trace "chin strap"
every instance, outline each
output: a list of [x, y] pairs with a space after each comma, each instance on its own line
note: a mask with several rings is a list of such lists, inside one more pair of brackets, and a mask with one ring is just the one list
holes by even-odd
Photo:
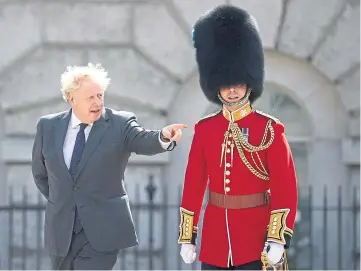
[[252, 89], [250, 88], [248, 88], [244, 97], [239, 100], [235, 102], [230, 103], [230, 102], [225, 101], [220, 94], [221, 93], [218, 93], [218, 97], [219, 99], [222, 103], [224, 105], [232, 107], [235, 106], [242, 106], [246, 104], [248, 102], [250, 94]]

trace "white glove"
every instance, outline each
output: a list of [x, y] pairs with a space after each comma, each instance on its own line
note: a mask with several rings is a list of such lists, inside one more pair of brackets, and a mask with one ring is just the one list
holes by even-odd
[[267, 259], [269, 264], [272, 265], [273, 265], [279, 262], [281, 259], [284, 252], [284, 245], [277, 243], [273, 242], [269, 242], [270, 249], [269, 250], [267, 254]]
[[195, 260], [196, 256], [195, 249], [196, 251], [196, 246], [192, 244], [182, 244], [180, 254], [183, 259], [184, 262], [188, 264], [192, 263]]

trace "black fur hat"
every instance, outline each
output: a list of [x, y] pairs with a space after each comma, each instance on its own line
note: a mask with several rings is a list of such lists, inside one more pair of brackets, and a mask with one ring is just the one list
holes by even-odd
[[249, 99], [252, 104], [263, 93], [264, 67], [264, 58], [262, 42], [260, 38], [256, 21], [247, 11], [230, 5], [221, 5], [211, 10], [198, 19], [193, 28], [192, 38], [194, 46], [196, 50], [196, 60], [198, 65], [200, 86], [205, 95], [209, 101], [219, 104], [221, 103], [217, 96], [221, 87], [226, 87], [237, 84], [247, 84], [248, 88], [252, 89]]

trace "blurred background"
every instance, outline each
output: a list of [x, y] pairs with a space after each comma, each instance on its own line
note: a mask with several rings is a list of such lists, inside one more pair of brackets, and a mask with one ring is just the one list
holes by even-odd
[[360, 109], [360, 2], [355, 0], [125, 0], [0, 0], [0, 269], [46, 269], [50, 267], [47, 253], [43, 247], [43, 230], [45, 203], [35, 187], [30, 168], [31, 152], [37, 119], [42, 115], [69, 109], [60, 94], [60, 75], [68, 65], [85, 65], [89, 62], [101, 63], [108, 71], [112, 81], [105, 97], [107, 107], [135, 112], [141, 124], [147, 128], [160, 128], [169, 123], [185, 123], [189, 126], [180, 145], [173, 152], [151, 157], [133, 156], [126, 171], [126, 187], [130, 197], [140, 243], [138, 247], [122, 251], [114, 269], [200, 269], [199, 261], [191, 265], [183, 265], [177, 244], [179, 217], [179, 204], [188, 153], [193, 133], [193, 126], [201, 117], [218, 109], [206, 101], [200, 89], [191, 37], [191, 27], [201, 14], [218, 4], [229, 3], [245, 8], [255, 16], [258, 21], [265, 51], [266, 73], [264, 94], [254, 107], [278, 118], [286, 125], [286, 132], [295, 158], [299, 187], [299, 207], [294, 235], [288, 257], [291, 269], [359, 269], [359, 249]]

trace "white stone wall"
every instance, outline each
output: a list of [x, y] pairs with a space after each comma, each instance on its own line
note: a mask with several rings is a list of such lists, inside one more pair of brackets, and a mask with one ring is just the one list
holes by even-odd
[[[15, 187], [15, 199], [21, 200], [21, 192], [18, 188], [24, 185], [30, 189], [29, 200], [35, 200], [37, 196], [30, 172], [29, 163], [36, 121], [41, 115], [67, 109], [67, 105], [61, 99], [59, 89], [59, 77], [67, 65], [78, 65], [90, 62], [101, 62], [109, 72], [112, 82], [106, 96], [107, 105], [117, 109], [130, 110], [136, 113], [141, 124], [149, 128], [160, 128], [168, 123], [185, 123], [189, 125], [180, 144], [174, 152], [150, 158], [134, 156], [127, 174], [127, 188], [132, 196], [136, 183], [146, 180], [147, 173], [154, 173], [157, 185], [166, 182], [176, 184], [169, 189], [169, 200], [176, 204], [180, 192], [177, 185], [182, 185], [194, 123], [206, 112], [210, 105], [205, 99], [199, 87], [191, 38], [192, 23], [206, 10], [222, 3], [231, 3], [248, 9], [257, 19], [266, 51], [266, 83], [270, 86], [276, 86], [302, 108], [303, 120], [310, 120], [307, 132], [291, 127], [293, 140], [306, 139], [307, 153], [307, 166], [301, 163], [306, 170], [300, 174], [316, 187], [326, 184], [344, 186], [359, 185], [360, 167], [360, 71], [359, 67], [360, 27], [360, 1], [320, 0], [223, 0], [89, 0], [46, 1], [30, 0], [2, 0], [0, 6], [0, 205], [7, 203], [9, 187]], [[173, 268], [178, 256], [176, 241], [178, 213], [171, 210], [167, 221], [174, 224], [173, 230], [169, 230], [167, 247], [169, 268]], [[6, 247], [0, 244], [0, 266], [6, 262]], [[5, 245], [6, 225], [1, 223], [0, 242]], [[141, 239], [146, 240], [147, 236], [145, 229], [139, 229]], [[347, 197], [352, 189], [345, 189]], [[328, 257], [337, 258], [330, 251]], [[345, 249], [346, 257], [350, 257], [349, 251]], [[319, 234], [320, 229], [316, 228], [314, 234]], [[347, 243], [351, 237], [344, 237]], [[139, 198], [145, 199], [144, 192]]]

